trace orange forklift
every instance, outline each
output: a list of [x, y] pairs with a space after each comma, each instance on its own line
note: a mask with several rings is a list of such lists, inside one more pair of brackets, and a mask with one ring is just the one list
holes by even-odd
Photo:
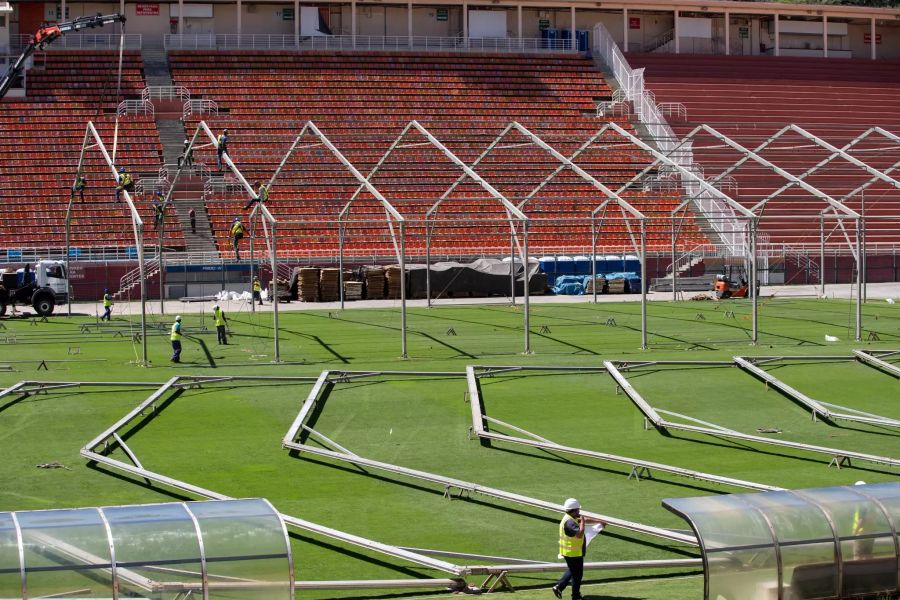
[[[726, 272], [722, 274], [717, 274], [715, 279], [714, 288], [716, 299], [720, 300], [736, 298], [745, 298], [750, 297], [750, 287], [745, 275], [746, 274], [743, 268], [725, 266]], [[734, 275], [737, 270], [737, 276]]]

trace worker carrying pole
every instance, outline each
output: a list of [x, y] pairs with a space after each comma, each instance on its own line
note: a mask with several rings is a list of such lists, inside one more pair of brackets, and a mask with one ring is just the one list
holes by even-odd
[[[582, 600], [580, 588], [583, 576], [584, 558], [588, 541], [600, 532], [607, 524], [601, 520], [587, 517], [580, 514], [581, 505], [576, 498], [568, 498], [564, 504], [565, 513], [559, 525], [559, 557], [565, 560], [567, 568], [552, 590], [557, 599], [561, 599], [563, 592], [571, 582], [573, 600]], [[589, 523], [594, 525], [587, 530], [585, 529]]]

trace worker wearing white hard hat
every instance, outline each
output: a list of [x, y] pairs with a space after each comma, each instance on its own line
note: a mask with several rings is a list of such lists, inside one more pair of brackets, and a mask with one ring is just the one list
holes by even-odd
[[603, 521], [580, 515], [581, 505], [576, 498], [568, 498], [563, 505], [565, 512], [559, 525], [559, 557], [565, 560], [568, 568], [552, 589], [556, 598], [562, 598], [562, 593], [571, 582], [573, 600], [582, 600], [580, 588], [583, 575], [584, 556], [586, 549], [585, 526], [589, 523], [595, 523], [603, 526], [607, 525]]
[[223, 311], [217, 304], [213, 308], [214, 323], [217, 331], [217, 340], [220, 345], [227, 345], [226, 328], [227, 320]]
[[181, 323], [182, 319], [180, 315], [175, 317], [175, 321], [172, 326], [170, 337], [173, 353], [170, 361], [174, 363], [179, 363], [182, 348], [181, 344], [182, 332], [182, 328]]

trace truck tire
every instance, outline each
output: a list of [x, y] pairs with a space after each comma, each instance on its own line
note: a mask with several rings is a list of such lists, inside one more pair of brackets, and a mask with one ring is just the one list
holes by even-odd
[[55, 300], [52, 294], [48, 292], [39, 291], [32, 297], [32, 306], [39, 316], [48, 316], [52, 314], [55, 306]]

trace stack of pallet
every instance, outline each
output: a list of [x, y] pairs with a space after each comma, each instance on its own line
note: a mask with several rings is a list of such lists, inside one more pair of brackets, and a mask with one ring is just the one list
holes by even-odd
[[384, 269], [379, 266], [371, 266], [366, 268], [365, 273], [365, 279], [366, 297], [369, 299], [383, 299], [385, 290], [385, 278]]
[[387, 289], [387, 298], [392, 299], [399, 299], [401, 295], [401, 269], [399, 265], [392, 265], [387, 267], [386, 271]]
[[314, 302], [318, 301], [319, 291], [319, 268], [308, 267], [299, 269], [298, 295], [300, 300], [306, 302]]
[[607, 288], [609, 294], [625, 294], [625, 287], [626, 283], [625, 279], [611, 279], [607, 281]]
[[604, 293], [604, 289], [606, 284], [606, 279], [602, 276], [597, 276], [596, 279], [586, 278], [585, 289], [585, 294], [594, 294], [594, 288], [596, 285], [596, 292], [599, 294]]
[[325, 302], [339, 301], [340, 297], [339, 281], [340, 273], [339, 269], [335, 268], [321, 268], [319, 285], [320, 299]]
[[360, 300], [362, 299], [363, 283], [359, 281], [344, 281], [344, 299], [348, 301]]

